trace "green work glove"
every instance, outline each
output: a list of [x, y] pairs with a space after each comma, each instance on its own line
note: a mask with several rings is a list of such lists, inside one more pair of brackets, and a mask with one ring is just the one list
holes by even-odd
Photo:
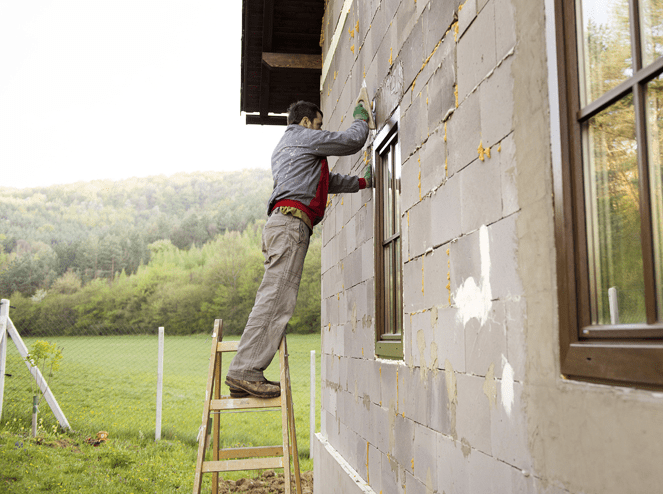
[[368, 164], [365, 168], [363, 178], [365, 179], [366, 183], [366, 188], [372, 188], [373, 186], [372, 173], [372, 169], [371, 164]]
[[353, 118], [356, 119], [360, 119], [365, 121], [368, 122], [369, 118], [368, 111], [361, 105], [363, 104], [357, 104], [353, 112]]

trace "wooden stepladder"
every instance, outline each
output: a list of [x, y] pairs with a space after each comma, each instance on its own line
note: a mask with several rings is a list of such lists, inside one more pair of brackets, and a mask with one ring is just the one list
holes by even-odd
[[[200, 494], [203, 473], [212, 473], [212, 494], [218, 494], [218, 472], [280, 468], [284, 468], [285, 494], [291, 494], [291, 482], [290, 455], [293, 462], [297, 494], [301, 494], [301, 482], [295, 430], [294, 414], [291, 390], [286, 339], [284, 335], [279, 348], [281, 397], [263, 399], [254, 397], [236, 398], [221, 395], [222, 373], [222, 354], [228, 352], [237, 352], [238, 342], [222, 342], [223, 322], [215, 319], [208, 377], [201, 426], [199, 434], [199, 444], [193, 490], [193, 494]], [[224, 413], [236, 411], [261, 411], [281, 408], [283, 445], [220, 449], [221, 418]], [[209, 442], [210, 432], [212, 436], [212, 461], [204, 461]]]

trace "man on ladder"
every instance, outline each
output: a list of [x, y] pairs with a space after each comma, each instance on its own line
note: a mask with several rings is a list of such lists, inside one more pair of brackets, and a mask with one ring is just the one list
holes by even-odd
[[297, 295], [312, 228], [323, 219], [328, 193], [357, 192], [372, 185], [372, 175], [370, 163], [366, 168], [362, 178], [328, 172], [327, 156], [349, 156], [361, 150], [368, 136], [369, 111], [359, 102], [353, 112], [354, 121], [345, 132], [330, 132], [322, 129], [323, 114], [316, 104], [300, 101], [291, 105], [288, 111], [287, 127], [272, 156], [272, 172], [274, 180], [274, 189], [269, 201], [268, 210], [269, 218], [262, 233], [262, 249], [265, 259], [265, 272], [235, 356], [230, 364], [226, 379], [232, 397], [238, 398], [249, 395], [261, 398], [272, 398], [280, 395], [279, 383], [266, 380], [263, 373], [274, 357], [295, 308]]

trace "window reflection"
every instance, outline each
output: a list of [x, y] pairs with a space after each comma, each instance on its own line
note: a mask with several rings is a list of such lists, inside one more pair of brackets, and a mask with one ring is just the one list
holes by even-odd
[[401, 192], [401, 167], [398, 163], [397, 148], [395, 142], [392, 146], [392, 158], [393, 164], [394, 186], [394, 219], [395, 223], [394, 228], [394, 232], [401, 232], [401, 227], [400, 223], [401, 219], [401, 200], [400, 196]]
[[642, 38], [643, 65], [645, 66], [650, 64], [663, 55], [663, 3], [659, 0], [639, 0], [640, 12], [640, 18]]
[[628, 1], [624, 0], [584, 0], [579, 3], [579, 32], [582, 38], [579, 43], [582, 53], [579, 54], [581, 78], [585, 81], [581, 85], [581, 98], [583, 106], [588, 104], [633, 75]]
[[391, 243], [384, 246], [384, 262], [385, 298], [385, 310], [386, 314], [384, 328], [384, 334], [394, 334], [394, 311], [395, 310], [393, 302], [394, 290], [394, 277], [392, 260], [393, 250], [393, 244]]
[[[644, 283], [642, 253], [640, 238], [639, 184], [634, 108], [631, 94], [591, 119], [585, 126], [584, 133], [585, 184], [586, 188], [587, 227], [592, 313], [592, 323], [597, 324], [611, 324], [610, 310], [612, 303], [613, 317], [612, 322], [625, 324], [645, 321]], [[618, 297], [610, 299], [609, 292], [611, 288], [615, 290]]]
[[401, 268], [402, 264], [401, 257], [401, 240], [399, 236], [394, 243], [395, 249], [395, 266], [398, 268], [394, 270], [395, 276], [395, 319], [396, 323], [394, 329], [394, 333], [402, 333], [403, 308], [402, 287], [402, 275]]
[[649, 176], [651, 195], [652, 228], [654, 247], [654, 263], [657, 292], [657, 304], [659, 315], [663, 310], [663, 177], [663, 75], [648, 83], [646, 96], [648, 155], [649, 153]]
[[384, 196], [383, 203], [385, 207], [384, 232], [384, 237], [388, 238], [394, 233], [393, 228], [393, 207], [392, 190], [393, 186], [392, 163], [391, 153], [387, 153], [382, 161], [383, 167], [383, 174], [385, 185], [383, 189]]

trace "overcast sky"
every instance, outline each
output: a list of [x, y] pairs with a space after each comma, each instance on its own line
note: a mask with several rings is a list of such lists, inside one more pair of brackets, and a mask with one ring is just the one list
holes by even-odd
[[108, 178], [120, 179], [181, 172], [268, 167], [271, 152], [283, 132], [283, 127], [246, 126], [239, 111], [240, 81], [241, 1], [201, 0], [0, 0], [0, 185], [20, 188]]

